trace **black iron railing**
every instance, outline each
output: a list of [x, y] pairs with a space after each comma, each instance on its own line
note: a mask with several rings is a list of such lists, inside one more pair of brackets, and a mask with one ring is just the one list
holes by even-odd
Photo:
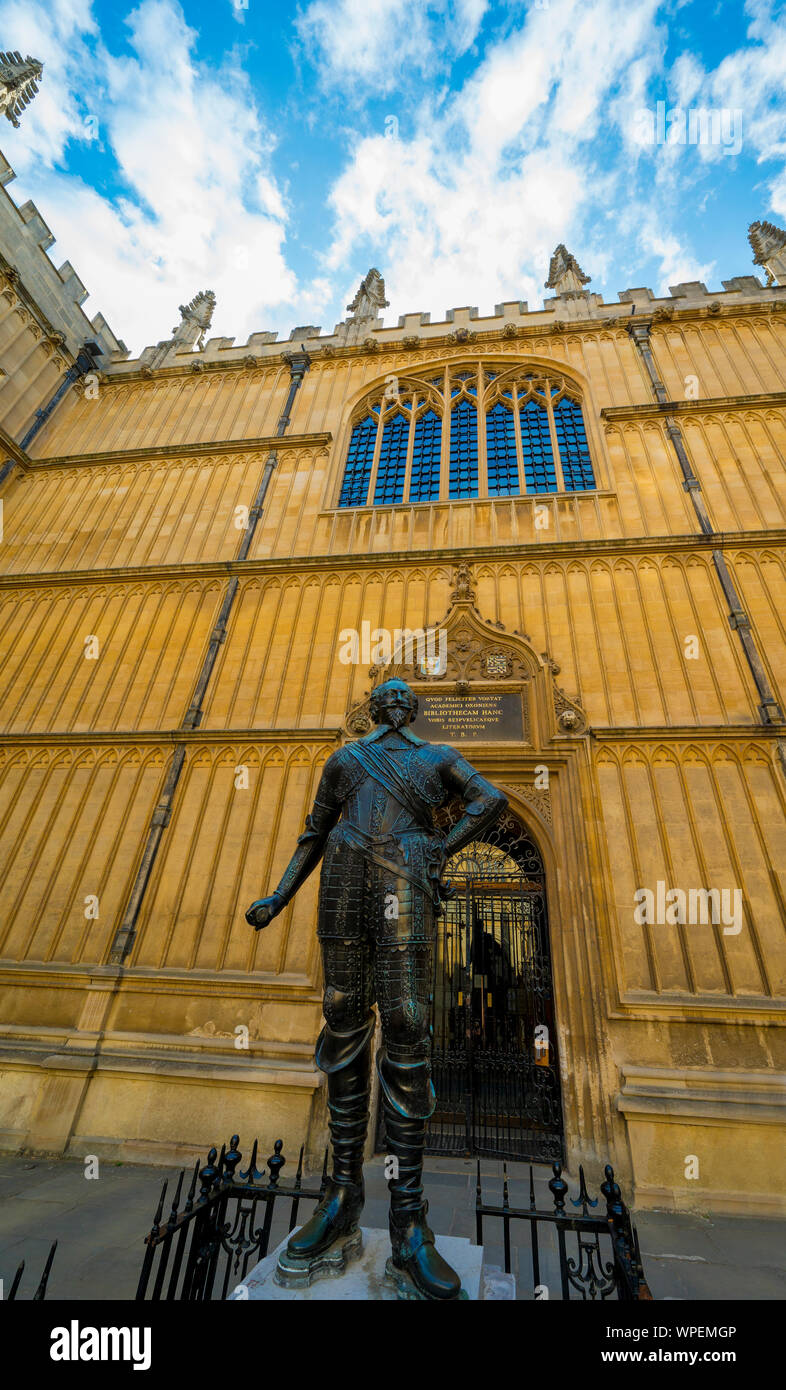
[[[325, 1190], [328, 1154], [326, 1149], [319, 1185], [303, 1186], [303, 1147], [291, 1187], [280, 1181], [285, 1162], [280, 1139], [261, 1171], [257, 1167], [258, 1143], [255, 1139], [247, 1167], [244, 1172], [237, 1134], [219, 1153], [212, 1147], [203, 1168], [197, 1160], [184, 1200], [185, 1169], [180, 1171], [168, 1219], [163, 1220], [168, 1183], [163, 1184], [151, 1230], [145, 1238], [145, 1253], [136, 1298], [142, 1300], [206, 1301], [225, 1298], [254, 1265], [268, 1254], [274, 1229], [277, 1240], [297, 1226], [300, 1202], [318, 1202]], [[476, 1243], [484, 1244], [484, 1222], [501, 1222], [505, 1271], [512, 1272], [512, 1223], [528, 1221], [533, 1292], [536, 1298], [646, 1300], [652, 1297], [643, 1273], [636, 1232], [609, 1164], [600, 1191], [605, 1201], [605, 1215], [594, 1213], [600, 1202], [589, 1195], [582, 1166], [578, 1197], [572, 1200], [559, 1163], [554, 1162], [549, 1186], [554, 1208], [537, 1208], [533, 1169], [529, 1167], [529, 1206], [511, 1206], [507, 1165], [503, 1164], [502, 1205], [496, 1205], [483, 1200], [480, 1162], [477, 1169]], [[45, 1288], [54, 1246], [40, 1287]], [[520, 1258], [518, 1274], [520, 1283], [523, 1277]]]
[[[562, 1177], [561, 1164], [552, 1164], [553, 1176], [548, 1185], [553, 1201], [553, 1210], [538, 1209], [535, 1197], [533, 1167], [529, 1168], [529, 1207], [515, 1207], [510, 1204], [507, 1164], [503, 1164], [503, 1200], [501, 1206], [483, 1202], [480, 1162], [477, 1169], [476, 1218], [477, 1244], [484, 1244], [483, 1223], [488, 1218], [501, 1220], [505, 1271], [511, 1273], [511, 1222], [528, 1221], [533, 1294], [535, 1298], [553, 1296], [548, 1282], [555, 1267], [563, 1300], [584, 1299], [651, 1300], [652, 1296], [644, 1277], [636, 1232], [610, 1165], [605, 1166], [605, 1180], [599, 1188], [606, 1202], [606, 1215], [591, 1215], [599, 1202], [588, 1194], [583, 1167], [579, 1167], [580, 1183], [578, 1198], [569, 1198], [568, 1185]], [[576, 1238], [573, 1254], [569, 1253], [568, 1238], [573, 1233]], [[571, 1213], [566, 1209], [566, 1199], [581, 1212]]]
[[180, 1206], [186, 1170], [180, 1172], [168, 1220], [162, 1225], [167, 1186], [164, 1182], [151, 1229], [145, 1240], [146, 1247], [136, 1300], [204, 1301], [227, 1298], [230, 1286], [242, 1281], [249, 1268], [265, 1257], [269, 1247], [276, 1205], [290, 1201], [288, 1231], [296, 1227], [300, 1202], [318, 1200], [324, 1192], [327, 1169], [327, 1150], [319, 1187], [303, 1187], [303, 1147], [292, 1186], [280, 1183], [281, 1171], [286, 1162], [281, 1139], [275, 1142], [273, 1155], [267, 1160], [267, 1174], [257, 1169], [258, 1143], [255, 1139], [247, 1170], [240, 1171], [239, 1135], [233, 1135], [228, 1148], [210, 1150], [205, 1167], [196, 1162], [182, 1210]]
[[[32, 1297], [32, 1301], [41, 1301], [45, 1299], [48, 1281], [58, 1241], [54, 1241], [49, 1252], [42, 1276], [35, 1292]], [[25, 1267], [25, 1263], [23, 1259], [17, 1269], [9, 1291], [6, 1297], [7, 1301], [15, 1301]]]

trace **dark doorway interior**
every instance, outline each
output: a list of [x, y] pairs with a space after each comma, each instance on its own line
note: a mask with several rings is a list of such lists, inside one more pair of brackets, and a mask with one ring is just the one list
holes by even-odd
[[[439, 922], [433, 998], [433, 1076], [438, 1106], [427, 1128], [428, 1153], [472, 1155], [544, 1162], [563, 1159], [563, 1132], [544, 871], [539, 851], [520, 823], [508, 812], [483, 841], [474, 842], [449, 862], [449, 876], [455, 892]], [[384, 1150], [384, 1134], [380, 1123], [377, 1146]]]

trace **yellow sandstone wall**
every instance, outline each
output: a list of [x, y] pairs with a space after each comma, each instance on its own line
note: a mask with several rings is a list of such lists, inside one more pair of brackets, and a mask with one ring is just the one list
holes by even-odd
[[[106, 376], [94, 400], [72, 393], [34, 442], [31, 466], [3, 483], [5, 538], [0, 554], [0, 1142], [7, 1146], [171, 1159], [239, 1131], [317, 1150], [325, 1132], [312, 1051], [321, 1016], [321, 984], [314, 928], [316, 876], [269, 932], [253, 934], [242, 919], [247, 902], [277, 882], [349, 709], [369, 690], [368, 671], [338, 661], [338, 632], [349, 626], [419, 627], [438, 622], [448, 609], [455, 563], [471, 561], [479, 613], [559, 665], [558, 685], [585, 710], [589, 733], [539, 747], [483, 746], [469, 756], [503, 786], [541, 845], [547, 870], [570, 1167], [612, 1159], [641, 1204], [786, 1210], [783, 1169], [786, 864], [786, 782], [775, 730], [760, 725], [757, 694], [711, 560], [719, 540], [703, 537], [637, 352], [624, 328], [586, 328], [503, 342], [315, 358], [298, 394], [248, 561], [237, 564], [236, 508], [251, 506], [291, 378], [280, 357], [256, 367]], [[365, 393], [387, 377], [450, 361], [549, 364], [579, 386], [599, 491], [552, 499], [553, 525], [536, 530], [531, 499], [335, 510], [350, 422]], [[756, 310], [654, 324], [652, 348], [777, 699], [785, 700], [786, 319]], [[717, 925], [639, 926], [633, 920], [633, 890], [663, 880], [669, 885], [741, 887], [745, 920], [738, 936]], [[107, 962], [176, 741], [186, 745], [186, 761], [125, 968]], [[230, 576], [241, 584], [196, 731], [179, 730]], [[532, 799], [533, 766], [545, 760], [552, 774], [547, 808]], [[699, 376], [700, 400], [684, 399], [687, 375]], [[685, 1178], [686, 1156], [699, 1157], [699, 1180]], [[237, 1026], [249, 1028], [250, 1050], [235, 1047]], [[685, 658], [687, 636], [698, 638], [698, 659]], [[84, 916], [87, 896], [98, 897], [98, 918]], [[84, 656], [87, 637], [98, 638], [98, 659]]]

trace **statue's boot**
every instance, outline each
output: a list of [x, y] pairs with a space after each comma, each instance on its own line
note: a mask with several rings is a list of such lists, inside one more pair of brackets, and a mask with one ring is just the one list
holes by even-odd
[[358, 1220], [364, 1204], [363, 1157], [368, 1119], [371, 1041], [375, 1020], [372, 1013], [362, 1028], [340, 1033], [325, 1026], [317, 1044], [316, 1063], [327, 1075], [329, 1127], [332, 1141], [333, 1167], [325, 1192], [309, 1221], [291, 1237], [287, 1247], [288, 1258], [305, 1264], [323, 1254], [339, 1239], [350, 1235], [358, 1229]]
[[[388, 1183], [391, 1199], [389, 1225], [394, 1269], [414, 1286], [415, 1296], [442, 1301], [458, 1298], [461, 1292], [460, 1278], [436, 1249], [434, 1234], [426, 1220], [428, 1205], [423, 1196], [422, 1175], [426, 1120], [434, 1108], [434, 1095], [427, 1062], [418, 1062], [402, 1066], [391, 1060], [390, 1056], [381, 1054], [378, 1062], [384, 1108], [388, 1155], [397, 1159], [397, 1173]], [[427, 1111], [419, 1115], [402, 1113], [406, 1110]]]

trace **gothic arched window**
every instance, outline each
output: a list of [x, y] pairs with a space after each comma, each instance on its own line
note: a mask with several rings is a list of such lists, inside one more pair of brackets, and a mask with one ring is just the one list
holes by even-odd
[[397, 413], [387, 418], [384, 422], [374, 497], [374, 504], [395, 504], [403, 500], [410, 421], [403, 413]]
[[581, 409], [578, 403], [564, 396], [554, 408], [555, 427], [562, 467], [566, 491], [594, 489], [595, 485], [593, 472]]
[[520, 408], [520, 420], [525, 482], [527, 492], [557, 492], [557, 483], [546, 404], [529, 398]]
[[540, 374], [534, 369], [502, 363], [490, 367], [477, 363], [442, 366], [437, 375], [389, 377], [383, 396], [367, 402], [352, 427], [338, 507], [393, 505], [508, 497], [592, 490], [596, 485], [583, 414], [575, 389], [556, 373]]
[[478, 498], [478, 450], [477, 407], [465, 397], [450, 410], [450, 470], [449, 495], [451, 499], [468, 498]]
[[513, 411], [500, 401], [486, 413], [486, 441], [488, 492], [489, 496], [515, 495], [520, 491]]
[[371, 473], [378, 421], [374, 416], [368, 415], [354, 426], [350, 440], [339, 507], [365, 506]]
[[425, 502], [438, 500], [440, 487], [442, 428], [442, 418], [433, 408], [418, 417], [415, 424], [409, 502]]

